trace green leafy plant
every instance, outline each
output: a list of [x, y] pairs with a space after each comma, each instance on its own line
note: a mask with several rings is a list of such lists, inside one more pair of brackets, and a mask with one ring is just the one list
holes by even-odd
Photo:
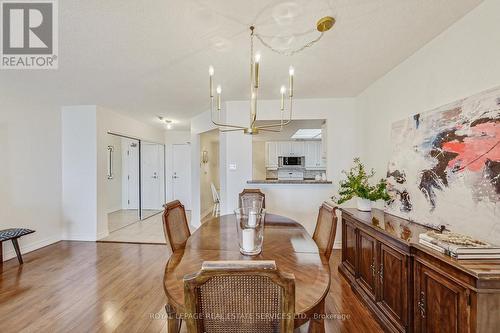
[[343, 170], [342, 173], [346, 176], [345, 180], [340, 181], [340, 186], [339, 193], [340, 198], [332, 197], [332, 200], [336, 201], [339, 205], [355, 197], [359, 197], [364, 199], [368, 199], [374, 201], [381, 199], [386, 201], [391, 200], [386, 189], [387, 185], [385, 179], [381, 179], [376, 185], [370, 185], [369, 181], [375, 174], [373, 169], [369, 172], [366, 171], [365, 166], [361, 163], [360, 158], [354, 158], [354, 164], [349, 171]]

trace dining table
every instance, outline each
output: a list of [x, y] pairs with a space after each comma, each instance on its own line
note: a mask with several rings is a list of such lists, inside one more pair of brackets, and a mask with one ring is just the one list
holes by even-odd
[[325, 332], [324, 322], [325, 312], [325, 299], [329, 291], [331, 275], [328, 261], [320, 252], [315, 242], [301, 224], [287, 217], [271, 214], [265, 214], [264, 233], [262, 251], [259, 255], [249, 256], [240, 253], [235, 214], [229, 214], [214, 218], [202, 224], [188, 239], [184, 249], [178, 250], [173, 253], [166, 264], [163, 283], [167, 301], [166, 307], [169, 332], [179, 332], [181, 319], [184, 312], [184, 276], [200, 271], [203, 261], [243, 260], [274, 260], [279, 271], [293, 274], [295, 278], [295, 328], [299, 327], [309, 321], [308, 333]]

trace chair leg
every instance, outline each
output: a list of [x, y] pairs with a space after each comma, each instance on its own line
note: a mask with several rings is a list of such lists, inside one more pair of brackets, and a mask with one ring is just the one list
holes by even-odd
[[23, 264], [23, 261], [22, 257], [18, 243], [18, 242], [17, 238], [13, 238], [12, 241], [17, 257], [19, 264]]
[[325, 313], [325, 303], [324, 299], [319, 305], [318, 310], [315, 314], [316, 316], [315, 318], [311, 318], [310, 321], [309, 326], [308, 333], [325, 333], [325, 325], [323, 316]]
[[180, 332], [180, 330], [182, 322], [181, 320], [177, 318], [175, 311], [169, 304], [165, 304], [165, 308], [167, 315], [167, 321], [168, 333], [176, 333]]

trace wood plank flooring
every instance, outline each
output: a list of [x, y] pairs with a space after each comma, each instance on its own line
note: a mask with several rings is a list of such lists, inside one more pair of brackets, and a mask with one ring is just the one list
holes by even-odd
[[[167, 332], [164, 308], [165, 300], [162, 284], [165, 263], [170, 255], [170, 249], [165, 245], [113, 243], [71, 242], [63, 241], [24, 255], [25, 264], [20, 268], [15, 259], [5, 262], [0, 272], [0, 332]], [[326, 320], [326, 332], [383, 332], [367, 309], [360, 303], [347, 284], [339, 275], [336, 268], [340, 258], [340, 251], [334, 250], [331, 263], [332, 271], [332, 283], [326, 306], [326, 313], [337, 315], [336, 319]]]

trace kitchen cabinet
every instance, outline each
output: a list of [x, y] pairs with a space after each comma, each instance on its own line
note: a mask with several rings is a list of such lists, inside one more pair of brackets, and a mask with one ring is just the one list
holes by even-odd
[[296, 142], [292, 142], [291, 145], [291, 149], [289, 157], [290, 156], [304, 156], [304, 142], [298, 141]]
[[322, 159], [322, 155], [321, 150], [322, 149], [320, 141], [306, 141], [304, 143], [305, 153], [304, 151], [305, 161], [305, 168], [311, 170], [325, 170], [326, 168], [325, 160]]
[[281, 141], [283, 142], [279, 142], [279, 156], [291, 157], [297, 157], [304, 156], [304, 142], [296, 141]]
[[277, 142], [266, 142], [265, 148], [266, 146], [265, 158], [266, 168], [272, 170], [272, 169], [276, 170], [278, 168], [279, 164], [279, 143]]
[[265, 154], [266, 158], [266, 169], [275, 170], [279, 167], [279, 156], [292, 157], [305, 157], [305, 168], [309, 170], [326, 170], [326, 159], [322, 158], [322, 141], [274, 141], [272, 142], [266, 142], [266, 150]]

